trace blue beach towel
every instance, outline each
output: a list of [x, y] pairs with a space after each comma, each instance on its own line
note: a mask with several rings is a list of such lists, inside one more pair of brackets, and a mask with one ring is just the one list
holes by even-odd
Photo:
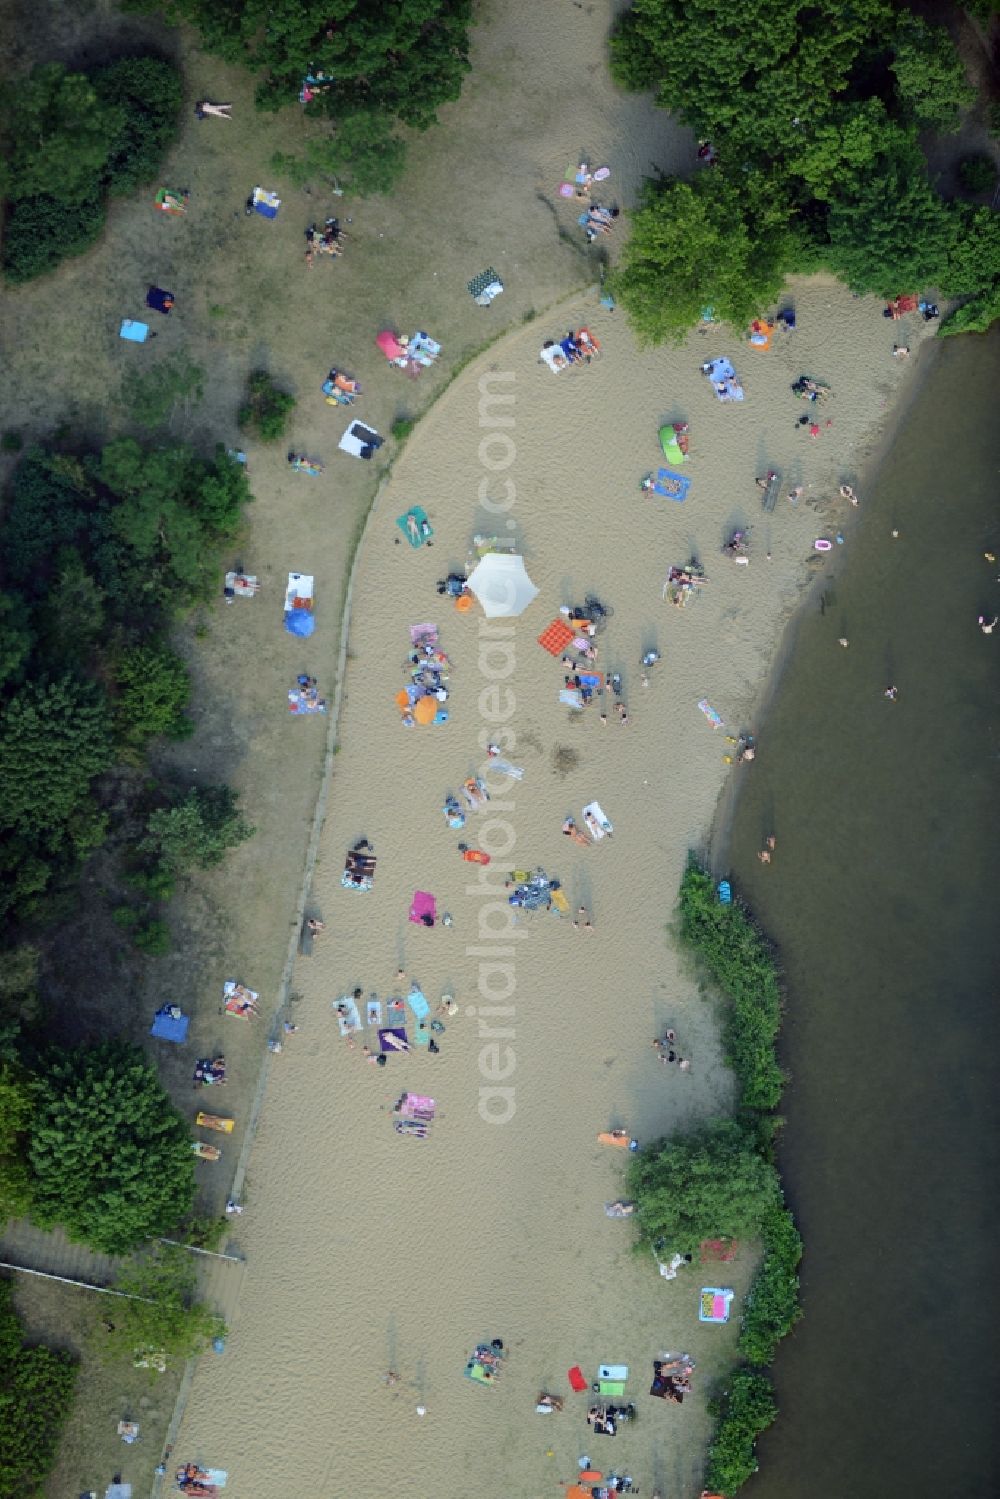
[[407, 997], [407, 1002], [416, 1020], [419, 1021], [425, 1018], [429, 1012], [429, 1004], [426, 998], [419, 989], [412, 989]]

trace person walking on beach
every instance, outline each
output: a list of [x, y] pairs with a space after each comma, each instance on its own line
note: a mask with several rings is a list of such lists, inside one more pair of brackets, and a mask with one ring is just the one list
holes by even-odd
[[894, 701], [898, 698], [898, 688], [894, 685], [890, 684], [884, 691], [884, 696], [887, 700]]

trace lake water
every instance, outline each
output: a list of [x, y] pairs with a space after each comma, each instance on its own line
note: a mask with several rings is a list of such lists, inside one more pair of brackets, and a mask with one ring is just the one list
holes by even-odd
[[[782, 1415], [760, 1446], [761, 1472], [746, 1492], [756, 1499], [937, 1499], [1000, 1494], [1000, 1323], [1000, 921], [997, 908], [997, 809], [1000, 802], [1000, 726], [996, 709], [1000, 634], [982, 635], [976, 616], [1000, 613], [1000, 567], [983, 556], [1000, 550], [1000, 331], [988, 337], [947, 341], [862, 506], [841, 574], [808, 604], [752, 766], [745, 768], [728, 855], [739, 887], [780, 949], [788, 995], [782, 1057], [790, 1074], [780, 1159], [788, 1193], [807, 1244], [802, 1277], [805, 1319], [782, 1348], [774, 1371]], [[771, 831], [778, 839], [772, 865], [763, 867], [755, 854]], [[882, 696], [890, 682], [899, 688], [895, 703]]]

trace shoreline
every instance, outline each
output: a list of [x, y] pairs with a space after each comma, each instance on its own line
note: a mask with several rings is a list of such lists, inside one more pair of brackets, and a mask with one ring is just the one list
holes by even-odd
[[[776, 697], [795, 649], [800, 630], [815, 596], [836, 582], [851, 560], [850, 544], [861, 524], [861, 514], [856, 514], [841, 528], [846, 535], [843, 551], [835, 549], [826, 568], [805, 579], [800, 602], [783, 627], [774, 647], [774, 655], [758, 697], [755, 712], [755, 737], [759, 741], [765, 732], [771, 707]], [[930, 377], [941, 355], [942, 347], [936, 337], [928, 336], [922, 343], [922, 355], [913, 368], [913, 374], [875, 435], [871, 448], [860, 461], [856, 485], [863, 497], [877, 483], [903, 421]], [[702, 848], [709, 868], [718, 879], [727, 873], [733, 827], [743, 786], [743, 780], [734, 774], [724, 783]]]
[[[421, 457], [426, 457], [428, 450], [428, 444], [433, 442], [440, 433], [435, 434], [434, 427], [439, 427], [455, 415], [452, 410], [445, 410], [451, 403], [435, 404], [420, 423], [417, 429], [410, 437], [393, 471], [393, 477], [390, 482], [396, 481], [397, 486], [412, 493], [414, 489], [412, 468], [415, 464], [418, 471]], [[356, 663], [359, 642], [357, 636], [347, 643], [345, 654], [348, 664], [348, 675], [345, 682], [345, 699], [348, 716], [353, 711], [350, 706], [350, 698], [357, 689], [357, 678], [359, 670], [364, 673], [364, 664], [360, 668]], [[373, 535], [378, 526], [379, 517], [374, 507], [371, 516], [366, 524], [365, 539], [364, 544], [359, 547], [357, 558], [359, 574], [364, 574], [365, 569], [375, 565], [376, 572], [385, 569], [387, 562], [379, 564], [367, 554], [367, 548], [373, 545]], [[502, 346], [506, 352], [510, 352], [511, 346], [529, 344], [541, 336], [541, 330], [536, 328], [529, 331], [519, 330], [508, 336], [506, 343]], [[321, 844], [332, 840], [332, 830], [325, 840], [323, 836], [343, 813], [343, 808], [337, 805], [337, 786], [335, 777], [334, 786], [333, 809], [328, 808], [326, 822], [320, 837]], [[338, 757], [341, 765], [346, 769], [347, 758], [351, 755], [351, 738], [345, 723], [343, 742], [343, 757]], [[318, 875], [321, 882], [330, 875], [330, 857], [321, 851], [319, 862]], [[523, 523], [529, 543], [529, 552], [535, 549], [530, 544], [537, 522], [535, 518], [530, 517]], [[586, 389], [583, 382], [590, 379], [596, 372], [597, 367], [592, 371], [580, 371], [580, 379], [572, 389], [582, 391]], [[274, 1107], [280, 1110], [287, 1101], [284, 1097], [287, 1089], [282, 1083], [281, 1069], [278, 1076], [279, 1090], [282, 1096], [274, 1102]], [[812, 523], [811, 516], [807, 523], [801, 516], [795, 524], [800, 535], [803, 531], [808, 535], [808, 528]], [[552, 391], [557, 394], [559, 390], [572, 388], [568, 383], [554, 387], [542, 385], [538, 388], [541, 393]], [[311, 1012], [315, 1018], [319, 1018], [315, 1006], [315, 993], [307, 993], [305, 999], [307, 1005], [311, 1005]], [[373, 706], [368, 722], [378, 722], [381, 716], [381, 709]], [[350, 930], [348, 934], [348, 948], [361, 936], [357, 930]], [[460, 384], [450, 387], [450, 392], [454, 394], [454, 400], [459, 400]], [[802, 587], [808, 587], [800, 582], [795, 585], [797, 599], [801, 602]], [[490, 357], [496, 357], [498, 350], [494, 347], [487, 356], [480, 356], [484, 364]], [[369, 596], [366, 602], [371, 603], [370, 594], [371, 579], [362, 585], [362, 594], [368, 586]], [[684, 356], [689, 361], [695, 351], [689, 347]], [[350, 800], [351, 792], [345, 788], [340, 794]], [[315, 985], [307, 982], [303, 987], [315, 992]], [[587, 313], [592, 326], [596, 326], [596, 317]], [[457, 629], [456, 624], [448, 626], [449, 636]], [[747, 364], [749, 356], [745, 353], [739, 357]], [[343, 1066], [343, 1062], [334, 1065], [334, 1070], [338, 1071]], [[474, 371], [467, 371], [467, 377], [470, 382]], [[436, 571], [444, 571], [444, 565], [435, 566]], [[347, 833], [346, 827], [340, 836], [342, 842]], [[320, 1050], [327, 1052], [329, 1048], [321, 1043]], [[363, 634], [368, 625], [358, 625]], [[616, 332], [610, 335], [617, 342], [619, 336]], [[440, 524], [432, 511], [436, 527]], [[395, 729], [389, 728], [389, 734], [396, 733]], [[325, 987], [328, 993], [331, 986], [326, 983]], [[602, 336], [607, 338], [610, 334], [606, 331]], [[380, 591], [384, 591], [384, 585], [379, 585]], [[767, 667], [762, 669], [766, 678]], [[718, 800], [717, 792], [712, 805]], [[525, 374], [518, 378], [531, 378]], [[732, 344], [732, 340], [727, 338], [726, 343]], [[691, 392], [693, 400], [696, 387]], [[327, 888], [327, 898], [332, 899]], [[250, 1224], [246, 1224], [246, 1228], [249, 1233]], [[333, 981], [343, 983], [345, 979]], [[708, 821], [712, 815], [709, 809]], [[702, 823], [702, 833], [706, 824]], [[649, 356], [652, 360], [658, 356]], [[361, 656], [366, 655], [362, 649]], [[641, 356], [635, 355], [636, 360]], [[351, 1089], [352, 1094], [357, 1090]], [[338, 920], [338, 927], [342, 924]], [[332, 1061], [332, 1052], [329, 1059]], [[197, 1422], [196, 1427], [202, 1424]], [[827, 294], [831, 294], [827, 288]], [[393, 563], [396, 557], [392, 557]], [[667, 658], [669, 664], [670, 655]], [[384, 649], [381, 654], [385, 654]]]

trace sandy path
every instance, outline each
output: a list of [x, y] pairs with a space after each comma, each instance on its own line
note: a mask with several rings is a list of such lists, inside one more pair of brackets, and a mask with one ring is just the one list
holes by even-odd
[[[709, 1011], [663, 935], [687, 849], [702, 839], [725, 775], [723, 732], [713, 733], [695, 705], [707, 695], [733, 731], [743, 726], [823, 525], [812, 507], [864, 447], [897, 368], [878, 305], [817, 280], [797, 289], [799, 330], [766, 355], [712, 335], [678, 350], [637, 353], [624, 322], [589, 303], [579, 311], [605, 345], [601, 361], [554, 378], [535, 361], [542, 338], [562, 330], [536, 323], [466, 371], [419, 428], [379, 503], [359, 565], [339, 757], [314, 887], [329, 933], [294, 975], [302, 1028], [276, 1066], [250, 1171], [242, 1232], [250, 1263], [228, 1355], [200, 1369], [178, 1450], [229, 1467], [238, 1494], [384, 1495], [406, 1478], [417, 1492], [458, 1497], [502, 1472], [505, 1492], [523, 1496], [553, 1488], [588, 1447], [583, 1402], [541, 1426], [531, 1407], [538, 1388], [564, 1393], [570, 1363], [629, 1362], [640, 1423], [590, 1455], [678, 1496], [695, 1491], [706, 1427], [704, 1388], [736, 1334], [696, 1323], [697, 1268], [668, 1285], [628, 1250], [628, 1226], [606, 1220], [601, 1205], [617, 1193], [621, 1158], [595, 1144], [596, 1131], [620, 1123], [644, 1139], [725, 1106], [729, 1093]], [[521, 920], [514, 939], [513, 1049], [516, 1114], [502, 1127], [480, 1120], [479, 915], [483, 903], [439, 811], [442, 798], [480, 763], [482, 737], [495, 734], [479, 703], [496, 663], [479, 663], [480, 615], [457, 615], [433, 587], [487, 522], [474, 497], [481, 477], [480, 376], [513, 372], [512, 440], [513, 520], [540, 597], [513, 629], [511, 756], [527, 773], [494, 812], [493, 846], [516, 840], [490, 870], [541, 864], [594, 912], [595, 936], [546, 915]], [[401, 962], [433, 1001], [452, 990], [462, 1004], [433, 1057], [420, 1052], [377, 1070], [339, 1042], [328, 1002], [357, 983], [386, 997]], [[630, 725], [572, 716], [556, 701], [562, 670], [534, 641], [559, 607], [593, 588], [615, 608], [598, 664], [624, 672]], [[404, 731], [393, 706], [411, 622], [436, 620], [454, 668], [447, 726]], [[669, 414], [691, 421], [691, 494], [683, 507], [644, 497], [636, 481], [657, 460], [656, 427]], [[698, 1394], [679, 1411], [639, 1395], [660, 1347], [687, 1347], [699, 1361]], [[434, 1093], [441, 1112], [428, 1142], [397, 1139], [386, 1110], [402, 1089]], [[475, 1390], [460, 1376], [467, 1351], [481, 1336], [502, 1336], [513, 1352], [500, 1389]], [[812, 442], [794, 425], [802, 410], [787, 385], [803, 369], [832, 383], [822, 438]], [[596, 795], [616, 825], [614, 839], [584, 851], [560, 835], [561, 820]], [[660, 599], [667, 567], [698, 552], [711, 579], [696, 603], [679, 612]], [[363, 833], [380, 854], [376, 890], [362, 897], [339, 888], [345, 847]], [[733, 358], [747, 388], [744, 406], [719, 406], [697, 364], [717, 351]], [[424, 504], [437, 533], [432, 551], [396, 545], [395, 516], [413, 501]], [[673, 1023], [694, 1067], [689, 1077], [660, 1068], [647, 1044], [657, 1027]], [[455, 925], [426, 932], [406, 920], [416, 888], [433, 891]], [[753, 525], [751, 566], [738, 569], [717, 553], [727, 526]], [[753, 476], [771, 462], [788, 475], [773, 517], [762, 517]], [[664, 654], [648, 691], [639, 686], [638, 657], [652, 643]], [[746, 1261], [725, 1271], [726, 1283], [745, 1286]], [[379, 1376], [392, 1366], [402, 1385], [386, 1391]], [[784, 496], [793, 481], [807, 490], [796, 507]], [[471, 815], [465, 833], [476, 843], [481, 819]]]

